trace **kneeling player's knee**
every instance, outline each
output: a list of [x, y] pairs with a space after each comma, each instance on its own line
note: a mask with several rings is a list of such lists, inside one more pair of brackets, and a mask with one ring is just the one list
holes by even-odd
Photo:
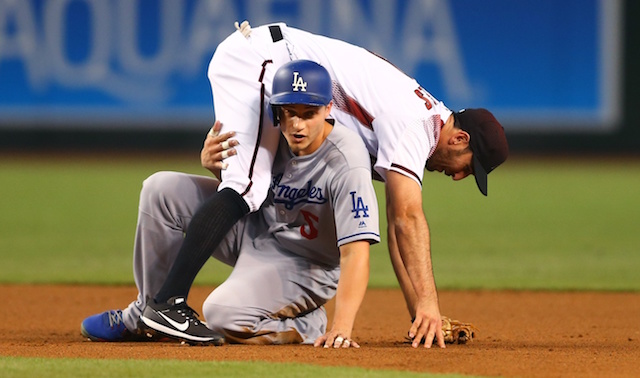
[[142, 189], [140, 194], [141, 200], [156, 202], [170, 192], [171, 187], [175, 187], [175, 183], [179, 174], [175, 172], [160, 171], [153, 174], [143, 181]]
[[[140, 195], [140, 207], [147, 212], [153, 212], [159, 209], [165, 211], [169, 209], [181, 209], [189, 205], [195, 206], [200, 204], [198, 188], [188, 175], [179, 172], [161, 171], [153, 174], [144, 180], [142, 189]], [[196, 201], [195, 205], [189, 203]]]
[[232, 333], [230, 334], [245, 333], [252, 333], [256, 326], [259, 320], [258, 316], [248, 314], [245, 309], [210, 303], [203, 306], [203, 313], [207, 326], [211, 329], [225, 334]]

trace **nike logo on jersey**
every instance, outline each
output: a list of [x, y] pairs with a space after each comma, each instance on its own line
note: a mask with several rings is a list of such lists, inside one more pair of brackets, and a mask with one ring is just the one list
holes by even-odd
[[189, 322], [190, 321], [186, 320], [182, 323], [177, 322], [160, 312], [157, 312], [158, 314], [159, 315], [175, 328], [183, 332], [187, 330], [189, 326]]
[[274, 203], [284, 204], [286, 209], [291, 210], [296, 204], [303, 203], [324, 204], [329, 200], [322, 194], [322, 188], [314, 186], [313, 180], [309, 180], [303, 188], [297, 188], [284, 184], [280, 184], [280, 179], [282, 178], [282, 174], [273, 177], [272, 188], [274, 191]]

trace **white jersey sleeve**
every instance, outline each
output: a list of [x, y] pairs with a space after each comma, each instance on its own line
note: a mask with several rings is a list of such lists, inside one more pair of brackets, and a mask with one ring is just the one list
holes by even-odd
[[421, 187], [426, 161], [433, 152], [437, 143], [442, 122], [438, 115], [425, 119], [419, 119], [385, 114], [372, 122], [378, 139], [377, 159], [373, 168], [385, 181], [387, 171], [394, 171], [414, 179]]

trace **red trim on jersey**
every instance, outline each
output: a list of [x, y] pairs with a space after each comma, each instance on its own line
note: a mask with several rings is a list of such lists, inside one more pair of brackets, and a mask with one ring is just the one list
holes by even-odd
[[270, 63], [274, 63], [273, 62], [272, 60], [265, 60], [262, 64], [262, 70], [258, 80], [263, 86], [263, 80], [266, 70], [266, 64]]
[[333, 94], [334, 104], [337, 108], [354, 117], [364, 126], [373, 131], [372, 123], [375, 118], [353, 98], [348, 95], [340, 83], [334, 81], [332, 89]]
[[422, 185], [422, 181], [420, 179], [418, 175], [409, 169], [403, 166], [393, 163], [392, 162], [391, 167], [392, 167], [407, 173], [412, 176]]
[[260, 95], [261, 100], [260, 101], [259, 124], [258, 127], [257, 137], [249, 170], [248, 177], [250, 181], [244, 192], [241, 193], [241, 196], [247, 195], [253, 184], [252, 178], [256, 160], [260, 144], [262, 134], [264, 110], [265, 88], [263, 81], [266, 69], [266, 65], [274, 62], [271, 60], [265, 60], [262, 64], [262, 70], [258, 80], [261, 84]]

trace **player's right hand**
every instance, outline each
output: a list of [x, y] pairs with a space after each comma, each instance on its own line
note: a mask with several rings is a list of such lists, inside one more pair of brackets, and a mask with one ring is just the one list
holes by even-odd
[[220, 171], [226, 169], [229, 165], [223, 160], [238, 153], [234, 147], [240, 143], [236, 140], [231, 138], [236, 135], [233, 131], [221, 134], [220, 133], [223, 124], [219, 121], [216, 121], [206, 137], [201, 153], [201, 165], [219, 177]]
[[429, 301], [419, 301], [416, 307], [416, 315], [408, 334], [409, 337], [412, 341], [412, 347], [417, 348], [424, 340], [424, 347], [431, 348], [435, 338], [435, 340], [437, 345], [442, 348], [445, 348], [444, 336], [442, 332], [442, 321], [437, 303], [434, 304]]

